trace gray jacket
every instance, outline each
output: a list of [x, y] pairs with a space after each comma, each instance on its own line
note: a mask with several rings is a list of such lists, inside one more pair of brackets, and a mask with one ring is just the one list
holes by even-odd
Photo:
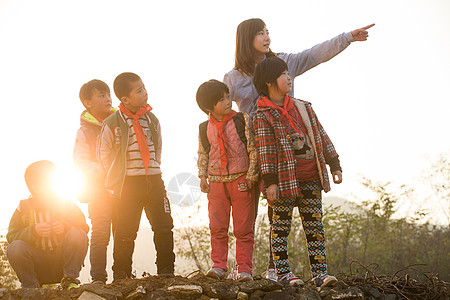
[[[288, 69], [292, 82], [292, 90], [289, 94], [292, 98], [294, 94], [294, 78], [314, 67], [329, 60], [347, 48], [354, 39], [351, 32], [343, 33], [329, 40], [301, 52], [293, 54], [289, 53], [279, 53], [276, 55], [287, 63]], [[238, 106], [239, 110], [253, 116], [257, 111], [256, 101], [259, 96], [253, 84], [253, 76], [246, 75], [235, 69], [225, 74], [223, 81], [229, 87], [230, 93], [230, 97]]]

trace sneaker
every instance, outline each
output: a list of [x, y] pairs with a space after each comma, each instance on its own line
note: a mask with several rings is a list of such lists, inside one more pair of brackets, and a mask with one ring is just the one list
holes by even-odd
[[226, 275], [226, 270], [219, 268], [212, 267], [206, 274], [206, 276], [209, 277], [217, 279], [224, 279]]
[[316, 287], [320, 289], [324, 287], [329, 286], [337, 282], [337, 279], [333, 276], [325, 274], [321, 274], [313, 278], [313, 280], [316, 286]]
[[278, 281], [278, 277], [276, 273], [276, 270], [271, 268], [270, 268], [267, 270], [263, 273], [262, 272], [262, 277], [273, 281]]
[[61, 280], [61, 285], [62, 289], [67, 290], [69, 290], [73, 288], [79, 288], [81, 283], [78, 279], [76, 279], [69, 277], [63, 277]]
[[302, 285], [304, 284], [303, 280], [302, 280], [294, 275], [292, 272], [291, 272], [278, 276], [277, 282], [278, 281], [279, 283], [293, 285], [297, 284], [298, 285]]
[[253, 278], [251, 274], [247, 272], [239, 272], [237, 276], [237, 281], [242, 282], [250, 281], [254, 279]]

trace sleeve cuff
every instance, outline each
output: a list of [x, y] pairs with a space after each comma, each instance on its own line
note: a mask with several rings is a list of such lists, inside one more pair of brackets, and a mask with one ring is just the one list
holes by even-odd
[[246, 178], [248, 180], [252, 180], [250, 181], [257, 182], [258, 180], [258, 176], [259, 178], [258, 174], [251, 174], [247, 173]]
[[341, 169], [340, 161], [338, 156], [334, 156], [328, 163], [328, 164], [330, 167], [331, 173], [333, 173], [335, 171], [341, 171], [342, 173], [342, 167]]
[[263, 183], [266, 188], [271, 185], [274, 184], [278, 184], [278, 176], [275, 174], [264, 174], [263, 176], [262, 174]]
[[348, 43], [350, 44], [350, 43], [355, 41], [355, 40], [351, 32], [346, 32], [348, 33], [344, 33], [344, 36]]

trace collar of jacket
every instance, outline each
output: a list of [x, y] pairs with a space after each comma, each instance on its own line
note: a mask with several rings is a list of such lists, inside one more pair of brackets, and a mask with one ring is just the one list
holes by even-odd
[[279, 120], [281, 119], [281, 115], [278, 111], [278, 110], [272, 107], [259, 107], [258, 110], [260, 112], [266, 113], [264, 112], [266, 112], [271, 114], [275, 119]]
[[[86, 123], [98, 126], [102, 126], [102, 123], [97, 120], [88, 110], [84, 110], [81, 115], [80, 118], [80, 120], [81, 124]], [[116, 109], [118, 108], [112, 108], [111, 111], [111, 113], [113, 113], [118, 110]]]
[[[276, 119], [280, 119], [281, 117], [281, 115], [275, 108], [271, 107], [260, 107], [259, 106], [258, 111], [264, 112], [267, 111], [271, 113]], [[297, 101], [297, 107], [296, 105], [297, 109], [298, 103], [302, 103], [305, 105], [311, 105], [311, 103], [307, 101], [299, 99], [297, 99], [293, 97], [291, 97], [294, 102], [294, 105]]]

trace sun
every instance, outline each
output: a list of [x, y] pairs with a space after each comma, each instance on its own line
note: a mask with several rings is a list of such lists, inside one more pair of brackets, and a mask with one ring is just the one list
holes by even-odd
[[83, 179], [82, 175], [80, 171], [74, 167], [71, 168], [59, 169], [54, 173], [51, 186], [58, 196], [75, 201], [78, 196], [83, 190]]

